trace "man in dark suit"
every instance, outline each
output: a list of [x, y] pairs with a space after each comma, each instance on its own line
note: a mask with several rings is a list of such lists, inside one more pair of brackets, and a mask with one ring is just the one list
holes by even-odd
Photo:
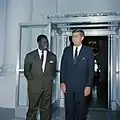
[[65, 48], [63, 54], [61, 62], [60, 77], [60, 86], [65, 96], [65, 120], [84, 120], [86, 119], [86, 115], [88, 111], [87, 101], [87, 97], [90, 93], [93, 80], [94, 68], [94, 57], [91, 48], [90, 48], [81, 44], [84, 38], [84, 31], [80, 30], [74, 30], [72, 34], [72, 40], [74, 45], [73, 46], [69, 46]]
[[47, 50], [48, 46], [48, 40], [46, 36], [44, 35], [40, 35], [37, 37], [38, 49], [35, 50], [27, 54], [25, 58], [24, 65], [24, 74], [27, 79], [28, 83], [28, 93], [29, 105], [28, 110], [26, 116], [26, 120], [36, 120], [37, 115], [37, 111], [39, 108], [40, 114], [40, 120], [51, 120], [51, 107], [52, 91], [52, 87], [53, 81], [51, 81], [55, 78], [56, 72], [56, 55], [51, 52]]

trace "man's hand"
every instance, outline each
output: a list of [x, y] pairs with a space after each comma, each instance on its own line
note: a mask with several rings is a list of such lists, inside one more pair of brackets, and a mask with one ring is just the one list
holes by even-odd
[[91, 87], [85, 87], [84, 92], [84, 96], [88, 96], [89, 95], [91, 91]]
[[66, 94], [66, 85], [63, 83], [60, 84], [60, 88], [64, 94], [65, 92]]

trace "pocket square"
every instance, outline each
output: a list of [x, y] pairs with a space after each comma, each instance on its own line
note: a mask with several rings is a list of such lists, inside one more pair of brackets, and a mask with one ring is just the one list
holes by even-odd
[[53, 61], [50, 61], [50, 63], [53, 63]]
[[83, 57], [82, 59], [84, 60], [87, 59]]

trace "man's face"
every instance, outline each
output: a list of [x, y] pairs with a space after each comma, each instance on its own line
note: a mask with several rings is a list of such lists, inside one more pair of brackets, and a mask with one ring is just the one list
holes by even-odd
[[83, 38], [84, 40], [84, 36], [81, 35], [80, 32], [75, 32], [74, 34], [73, 32], [72, 38], [73, 44], [76, 46], [80, 46], [82, 43]]
[[47, 50], [48, 48], [48, 40], [43, 38], [44, 39], [42, 39], [38, 42], [38, 46], [40, 50]]

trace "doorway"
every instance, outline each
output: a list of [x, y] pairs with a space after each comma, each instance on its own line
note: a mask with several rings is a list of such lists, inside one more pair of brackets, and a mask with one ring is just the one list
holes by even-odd
[[108, 108], [108, 36], [86, 36], [84, 42], [83, 40], [83, 44], [90, 46], [92, 48], [94, 55], [94, 78], [92, 94], [92, 100], [90, 106], [92, 108]]
[[[93, 87], [91, 95], [88, 97], [88, 101], [90, 104], [90, 108], [94, 108], [107, 109], [108, 107], [108, 36], [85, 36], [85, 37], [83, 41], [83, 45], [85, 45], [91, 47], [93, 51], [94, 57], [94, 74]], [[72, 43], [72, 38], [70, 35], [69, 39], [70, 41], [70, 45], [74, 45]]]

